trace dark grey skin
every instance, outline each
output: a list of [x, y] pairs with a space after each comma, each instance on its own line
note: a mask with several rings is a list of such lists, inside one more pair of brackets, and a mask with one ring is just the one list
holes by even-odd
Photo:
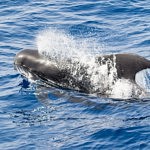
[[[47, 82], [52, 81], [51, 83], [71, 89], [75, 89], [81, 91], [81, 92], [90, 93], [90, 88], [87, 86], [91, 83], [89, 83], [87, 78], [86, 77], [84, 81], [79, 81], [72, 77], [68, 69], [60, 69], [49, 61], [47, 64], [45, 60], [44, 62], [43, 56], [40, 55], [37, 50], [25, 49], [27, 50], [23, 50], [17, 54], [15, 58], [14, 63], [17, 69], [19, 70], [20, 68], [32, 74], [34, 79], [42, 79], [42, 80]], [[116, 67], [117, 71], [117, 78], [122, 78], [129, 79], [135, 82], [135, 77], [136, 73], [144, 69], [150, 68], [150, 60], [148, 60], [140, 56], [132, 54], [116, 54], [112, 55], [105, 55], [102, 57], [96, 57], [97, 63], [102, 64], [109, 60], [113, 62], [115, 56]], [[70, 79], [72, 84], [71, 86], [70, 84]]]
[[[135, 81], [135, 76], [137, 72], [138, 74], [138, 72], [143, 70], [146, 69], [150, 68], [150, 60], [145, 59], [145, 58], [138, 55], [132, 54], [127, 54], [123, 53], [125, 54], [115, 54], [116, 58], [116, 66], [118, 78], [122, 78], [129, 79], [133, 81]], [[105, 60], [109, 60], [107, 59], [113, 60], [113, 56], [115, 55], [105, 55], [103, 56]], [[99, 57], [98, 59], [99, 63], [101, 61], [101, 57]]]

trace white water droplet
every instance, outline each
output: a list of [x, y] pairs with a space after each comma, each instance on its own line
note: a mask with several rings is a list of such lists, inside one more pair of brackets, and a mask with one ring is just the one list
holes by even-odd
[[[122, 98], [126, 99], [132, 97], [139, 97], [144, 94], [143, 93], [140, 88], [128, 80], [122, 79], [116, 80], [117, 73], [115, 65], [115, 55], [113, 62], [107, 62], [104, 64], [100, 65], [100, 64], [96, 62], [96, 58], [95, 55], [99, 53], [100, 54], [102, 54], [101, 46], [96, 43], [88, 42], [91, 40], [89, 39], [76, 39], [63, 31], [60, 31], [56, 29], [48, 29], [50, 30], [45, 30], [43, 31], [38, 35], [36, 40], [39, 53], [45, 57], [45, 58], [50, 60], [54, 62], [60, 68], [69, 68], [73, 77], [78, 81], [80, 81], [87, 82], [87, 86], [91, 87], [90, 88], [90, 93], [93, 93], [104, 94], [111, 97], [118, 98]], [[108, 70], [108, 65], [107, 63], [109, 63], [109, 68]]]

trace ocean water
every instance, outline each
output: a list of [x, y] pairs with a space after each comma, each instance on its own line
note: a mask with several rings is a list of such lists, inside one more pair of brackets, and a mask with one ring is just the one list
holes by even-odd
[[[0, 3], [0, 68], [1, 66], [0, 76], [0, 149], [4, 150], [29, 149], [46, 149], [50, 150], [65, 149], [94, 149], [120, 150], [133, 149], [150, 150], [150, 96], [132, 98], [131, 94], [129, 99], [124, 98], [128, 93], [131, 85], [119, 83], [114, 89], [115, 97], [109, 97], [107, 98], [99, 96], [81, 93], [71, 90], [65, 90], [60, 88], [40, 86], [30, 82], [20, 75], [18, 71], [14, 69], [14, 58], [17, 53], [25, 48], [37, 49], [42, 47], [47, 48], [47, 46], [55, 48], [65, 57], [68, 51], [70, 57], [76, 49], [79, 53], [82, 48], [93, 54], [134, 53], [150, 59], [150, 4], [149, 0], [140, 1], [136, 0], [110, 0], [106, 1], [102, 0], [84, 0], [80, 1], [62, 0], [47, 0], [43, 1], [35, 0], [14, 0], [2, 0]], [[150, 92], [150, 71], [146, 70], [138, 74], [137, 81], [146, 91]], [[41, 41], [37, 40], [39, 35], [43, 35], [43, 31], [47, 33]], [[53, 39], [54, 43], [49, 43], [48, 39]], [[120, 94], [117, 89], [120, 89], [125, 92]], [[60, 43], [61, 39], [65, 42], [62, 46]], [[79, 46], [74, 46], [74, 40], [77, 45]]]

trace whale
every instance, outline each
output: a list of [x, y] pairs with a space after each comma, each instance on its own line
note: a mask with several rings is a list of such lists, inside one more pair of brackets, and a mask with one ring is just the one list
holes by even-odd
[[[51, 85], [59, 87], [62, 87], [70, 89], [74, 89], [82, 92], [89, 93], [90, 93], [90, 82], [86, 75], [84, 76], [86, 77], [81, 79], [83, 80], [77, 80], [70, 72], [70, 70], [64, 67], [62, 68], [59, 67], [54, 63], [50, 60], [45, 60], [44, 56], [39, 53], [38, 50], [30, 49], [25, 49], [20, 51], [20, 52], [16, 54], [14, 61], [15, 68], [24, 76], [28, 78], [29, 74], [33, 80], [39, 80], [39, 79]], [[115, 66], [117, 74], [117, 79], [128, 79], [135, 83], [135, 77], [137, 73], [145, 69], [146, 69], [150, 68], [150, 60], [136, 54], [128, 53], [121, 53], [117, 54], [112, 54], [96, 56], [96, 63], [99, 65], [105, 64], [107, 62], [111, 62], [115, 64]], [[83, 66], [83, 68], [81, 68], [82, 72], [82, 75], [86, 74], [86, 70]], [[109, 63], [107, 63], [108, 65], [108, 69], [110, 68]]]

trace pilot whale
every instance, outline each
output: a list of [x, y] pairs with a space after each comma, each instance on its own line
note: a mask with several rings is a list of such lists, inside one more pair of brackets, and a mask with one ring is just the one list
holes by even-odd
[[[62, 69], [49, 60], [47, 62], [43, 57], [45, 56], [40, 55], [38, 51], [39, 50], [26, 49], [21, 51], [15, 56], [14, 63], [17, 69], [22, 75], [26, 76], [26, 72], [27, 73], [31, 74], [33, 79], [36, 80], [40, 79], [44, 81], [53, 85], [60, 86], [70, 89], [75, 89], [81, 91], [81, 92], [90, 93], [90, 88], [89, 86], [90, 84], [87, 78], [88, 77], [83, 78], [82, 80], [78, 80], [72, 76], [72, 75], [68, 69], [62, 68]], [[138, 55], [133, 54], [129, 54], [123, 53], [125, 54], [114, 54], [99, 56], [96, 58], [96, 62], [100, 65], [107, 62], [108, 60], [112, 62], [116, 61], [115, 62], [115, 65], [118, 79], [123, 79], [121, 78], [132, 80], [130, 81], [135, 82], [135, 77], [136, 73], [144, 69], [150, 68], [150, 60], [147, 59]], [[87, 74], [85, 73], [87, 72], [84, 73], [84, 67], [81, 74]], [[108, 67], [109, 69], [109, 64]]]

